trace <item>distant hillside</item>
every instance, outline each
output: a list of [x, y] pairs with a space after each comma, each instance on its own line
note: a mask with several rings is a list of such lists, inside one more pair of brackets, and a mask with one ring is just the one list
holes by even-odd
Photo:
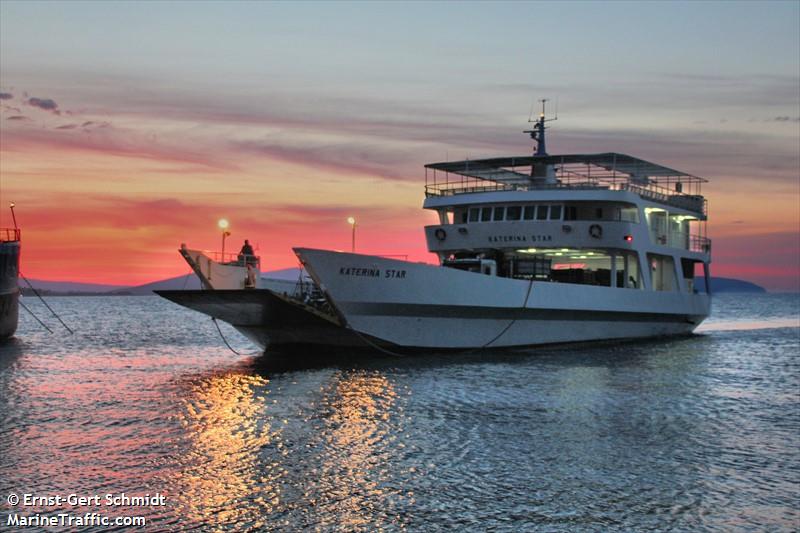
[[[753, 283], [742, 280], [718, 277], [711, 277], [711, 293], [731, 292], [765, 293], [766, 289]], [[697, 278], [696, 283], [698, 290], [705, 290], [705, 280], [702, 278]]]
[[123, 293], [134, 295], [145, 295], [150, 294], [155, 290], [196, 290], [201, 288], [200, 282], [197, 276], [192, 273], [182, 275], [137, 286], [122, 288], [111, 292], [118, 293]]
[[[127, 290], [126, 286], [119, 285], [99, 284], [86, 283], [63, 281], [50, 281], [30, 279], [29, 280], [33, 287], [40, 291], [46, 291], [49, 293], [102, 293], [123, 290]], [[20, 288], [27, 288], [28, 286], [23, 279], [20, 278], [19, 283]]]

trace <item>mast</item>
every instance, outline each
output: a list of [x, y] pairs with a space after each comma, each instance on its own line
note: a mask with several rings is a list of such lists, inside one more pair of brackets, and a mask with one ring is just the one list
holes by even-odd
[[[547, 120], [545, 112], [545, 106], [548, 99], [540, 99], [542, 107], [539, 117], [534, 123], [533, 129], [524, 131], [524, 133], [528, 133], [536, 144], [534, 150], [533, 157], [544, 157], [548, 155], [546, 149], [546, 137], [545, 132], [547, 128], [545, 124], [552, 121], [557, 120], [557, 115], [553, 118]], [[556, 183], [555, 172], [552, 165], [548, 165], [533, 163], [531, 170], [531, 177], [534, 185], [552, 185]], [[529, 123], [532, 122], [529, 117]]]
[[[534, 123], [533, 129], [524, 131], [524, 132], [529, 134], [536, 144], [534, 153], [533, 154], [534, 157], [547, 156], [546, 147], [546, 141], [545, 132], [546, 128], [545, 123], [557, 120], [557, 114], [554, 118], [546, 119], [545, 110], [546, 101], [550, 100], [545, 98], [540, 100], [542, 107], [539, 117]], [[529, 123], [532, 122], [529, 117]]]

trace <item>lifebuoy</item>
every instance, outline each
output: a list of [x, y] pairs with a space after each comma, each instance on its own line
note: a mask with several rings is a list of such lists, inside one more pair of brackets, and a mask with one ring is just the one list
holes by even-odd
[[602, 237], [603, 230], [601, 226], [597, 224], [594, 224], [589, 227], [589, 233], [592, 238], [594, 238], [598, 239]]
[[436, 239], [440, 241], [444, 241], [445, 240], [447, 236], [446, 231], [442, 228], [438, 228], [434, 233]]

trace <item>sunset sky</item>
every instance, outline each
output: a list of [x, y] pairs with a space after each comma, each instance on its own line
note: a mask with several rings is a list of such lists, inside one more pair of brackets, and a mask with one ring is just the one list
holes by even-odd
[[530, 153], [530, 139], [523, 135], [532, 100], [544, 97], [559, 99], [559, 117], [548, 137], [549, 153], [620, 151], [710, 179], [702, 191], [709, 198], [714, 275], [747, 279], [775, 291], [800, 291], [800, 2], [345, 3], [187, 2], [1, 2], [0, 9], [0, 226], [11, 226], [8, 203], [14, 200], [23, 235], [23, 273], [30, 278], [135, 285], [189, 272], [176, 250], [180, 244], [216, 250], [221, 246], [217, 220], [225, 216], [231, 224], [230, 246], [237, 249], [246, 237], [257, 246], [266, 270], [297, 266], [291, 246], [350, 249], [349, 215], [358, 219], [358, 252], [408, 255], [411, 260], [434, 261], [426, 251], [422, 226], [435, 221], [433, 213], [421, 210], [426, 162]]

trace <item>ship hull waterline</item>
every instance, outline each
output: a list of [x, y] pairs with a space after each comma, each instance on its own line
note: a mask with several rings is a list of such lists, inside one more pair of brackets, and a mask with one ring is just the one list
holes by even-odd
[[321, 313], [290, 297], [267, 289], [219, 291], [158, 291], [160, 295], [174, 302], [229, 323], [263, 349], [281, 349], [309, 347], [344, 348], [400, 351], [404, 353], [421, 350], [456, 350], [518, 348], [550, 344], [649, 338], [690, 334], [708, 314], [709, 300], [706, 294], [661, 293], [639, 290], [515, 280], [459, 271], [436, 266], [362, 255], [320, 250], [296, 249], [297, 254], [332, 305], [332, 314]]
[[18, 312], [19, 290], [8, 293], [0, 294], [0, 341], [13, 336], [17, 329], [18, 325]]

